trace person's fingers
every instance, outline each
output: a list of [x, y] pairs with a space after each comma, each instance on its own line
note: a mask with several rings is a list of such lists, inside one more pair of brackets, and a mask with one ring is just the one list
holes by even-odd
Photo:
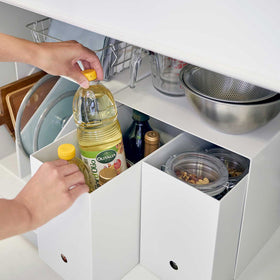
[[68, 165], [64, 165], [57, 167], [59, 168], [58, 170], [59, 174], [61, 174], [63, 176], [68, 176], [75, 173], [79, 171], [79, 169], [77, 165], [75, 164], [66, 164]]
[[92, 61], [88, 60], [89, 64], [90, 62], [90, 67], [88, 68], [92, 69], [96, 69], [95, 70], [97, 74], [97, 79], [99, 80], [103, 80], [104, 76], [103, 73], [103, 69], [101, 65], [99, 60], [95, 61], [97, 60]]
[[70, 79], [71, 78], [78, 83], [81, 87], [86, 88], [90, 87], [89, 86], [89, 82], [86, 77], [82, 74], [81, 70], [78, 65], [79, 64], [75, 64], [73, 68], [73, 70], [69, 75]]
[[59, 159], [54, 161], [51, 163], [55, 166], [59, 167], [60, 166], [66, 165], [69, 163], [65, 160]]
[[80, 58], [81, 61], [87, 61], [88, 65], [89, 63], [89, 67], [86, 68], [88, 69], [95, 69], [95, 70], [97, 74], [97, 79], [99, 80], [103, 80], [103, 69], [99, 59], [97, 55], [90, 50], [85, 48], [86, 51], [84, 52]]
[[84, 88], [88, 88], [89, 86], [89, 82], [86, 77], [82, 74], [81, 69], [78, 63], [79, 60], [83, 65], [84, 69], [95, 69], [97, 75], [97, 79], [99, 80], [103, 80], [103, 70], [102, 66], [98, 57], [94, 52], [87, 48], [79, 44], [78, 43], [79, 50], [79, 54], [76, 58], [76, 59], [72, 61], [72, 66], [73, 66], [72, 70], [68, 72], [69, 77], [76, 81], [80, 86]]
[[68, 189], [70, 187], [85, 183], [85, 179], [83, 173], [81, 172], [76, 172], [74, 173], [73, 173], [67, 176], [65, 176], [64, 180], [65, 184], [65, 188]]
[[88, 61], [84, 60], [82, 62], [81, 60], [82, 66], [83, 64], [84, 69], [90, 69], [90, 63]]
[[82, 194], [87, 192], [89, 191], [89, 187], [85, 184], [79, 184], [81, 185], [76, 185], [75, 187], [70, 190], [69, 191], [70, 197], [71, 195], [71, 200], [74, 201]]

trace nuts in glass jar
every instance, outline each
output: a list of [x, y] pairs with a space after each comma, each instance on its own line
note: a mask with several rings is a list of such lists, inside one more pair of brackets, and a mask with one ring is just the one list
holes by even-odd
[[210, 180], [206, 177], [199, 177], [195, 174], [180, 170], [176, 170], [175, 173], [176, 175], [179, 179], [191, 184], [204, 185], [209, 184], [210, 182]]
[[229, 178], [230, 177], [235, 177], [240, 176], [243, 172], [238, 170], [235, 168], [230, 168], [228, 167]]

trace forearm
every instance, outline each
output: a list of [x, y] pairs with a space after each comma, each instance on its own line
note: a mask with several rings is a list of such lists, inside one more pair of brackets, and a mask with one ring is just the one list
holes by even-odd
[[23, 205], [14, 199], [13, 200], [1, 199], [0, 200], [0, 240], [14, 235], [21, 234], [28, 231], [32, 230], [31, 217], [31, 216], [27, 208]]
[[102, 81], [103, 77], [103, 70], [98, 58], [94, 52], [75, 41], [70, 41], [50, 43], [51, 42], [36, 43], [23, 39], [0, 33], [0, 61], [9, 61], [26, 63], [37, 67], [52, 75], [57, 75], [66, 76], [74, 80], [83, 87], [87, 88], [89, 85], [88, 81], [82, 73], [78, 63], [79, 60], [86, 69], [95, 69], [97, 73], [97, 78]]
[[0, 33], [0, 61], [7, 61], [20, 62], [34, 65], [34, 62], [36, 65], [36, 61], [38, 56], [39, 48], [38, 44], [24, 39], [18, 38], [8, 35]]
[[41, 165], [39, 169], [29, 181], [26, 185], [13, 200], [0, 199], [0, 240], [14, 235], [21, 234], [25, 232], [33, 230], [41, 226], [70, 207], [77, 198], [82, 194], [89, 191], [88, 187], [85, 183], [84, 175], [83, 175], [76, 164], [68, 164], [68, 162], [64, 160], [55, 160], [57, 161], [47, 162]]

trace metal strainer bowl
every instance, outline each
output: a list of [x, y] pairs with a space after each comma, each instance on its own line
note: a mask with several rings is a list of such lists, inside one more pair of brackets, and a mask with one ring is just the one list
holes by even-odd
[[207, 98], [210, 98], [214, 100], [219, 101], [231, 103], [251, 103], [263, 101], [272, 97], [278, 93], [256, 86], [246, 82], [229, 77], [223, 75], [218, 73], [214, 72], [195, 66], [191, 65], [187, 65], [184, 69], [183, 74], [183, 79], [186, 86], [195, 92]]
[[[188, 65], [182, 69], [179, 76], [181, 82], [184, 87], [186, 96], [197, 110], [202, 118], [204, 119], [216, 129], [228, 134], [243, 134], [252, 131], [265, 125], [271, 120], [277, 116], [280, 111], [280, 93], [259, 102], [237, 102], [222, 101], [212, 98], [205, 94], [205, 92], [199, 93], [189, 86], [190, 77], [186, 75], [191, 68], [186, 68], [190, 65]], [[198, 85], [200, 89], [204, 88], [208, 83], [211, 84], [210, 77], [204, 77]]]

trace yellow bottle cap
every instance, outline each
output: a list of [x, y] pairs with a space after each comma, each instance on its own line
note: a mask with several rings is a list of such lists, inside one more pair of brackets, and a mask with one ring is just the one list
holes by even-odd
[[58, 157], [61, 159], [66, 160], [70, 160], [74, 158], [75, 156], [75, 146], [71, 144], [61, 144], [58, 148]]
[[82, 72], [87, 79], [89, 80], [87, 81], [92, 81], [96, 79], [97, 77], [96, 71], [93, 69], [89, 69], [82, 71]]

